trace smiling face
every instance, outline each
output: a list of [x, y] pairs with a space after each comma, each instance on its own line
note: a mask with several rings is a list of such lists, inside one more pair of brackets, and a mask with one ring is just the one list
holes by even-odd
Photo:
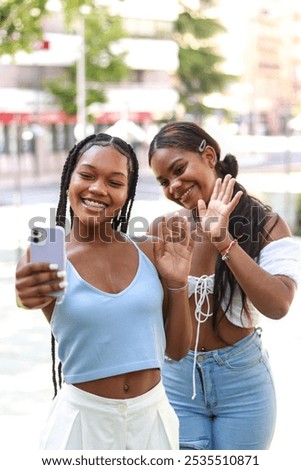
[[129, 175], [127, 158], [111, 146], [102, 146], [94, 145], [86, 151], [80, 158], [71, 177], [68, 194], [70, 205], [74, 213], [76, 220], [81, 224], [87, 226], [95, 226], [110, 220], [117, 215], [126, 202], [128, 194], [128, 185]]
[[207, 146], [203, 153], [193, 152], [180, 149], [176, 147], [159, 148], [153, 154], [151, 160], [151, 167], [167, 198], [190, 210], [196, 208], [198, 199], [203, 199], [207, 205], [209, 201], [217, 176], [215, 169], [216, 157], [213, 147]]

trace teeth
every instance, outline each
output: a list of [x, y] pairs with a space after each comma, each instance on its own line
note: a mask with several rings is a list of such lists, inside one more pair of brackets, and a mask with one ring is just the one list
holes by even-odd
[[95, 207], [101, 209], [105, 209], [106, 206], [102, 203], [99, 203], [95, 201], [85, 199], [84, 201], [87, 206]]
[[191, 192], [192, 188], [189, 188], [189, 189], [185, 191], [185, 192], [179, 199], [181, 202], [184, 198], [185, 199], [186, 196]]

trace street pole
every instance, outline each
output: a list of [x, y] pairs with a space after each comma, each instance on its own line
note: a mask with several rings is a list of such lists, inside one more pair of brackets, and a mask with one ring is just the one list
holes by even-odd
[[80, 15], [78, 32], [81, 40], [79, 56], [77, 61], [76, 76], [77, 98], [76, 96], [77, 111], [77, 115], [76, 136], [77, 140], [83, 139], [86, 135], [86, 127], [87, 129], [86, 120], [86, 80], [85, 47], [85, 19], [84, 15]]
[[[21, 122], [20, 117], [18, 114], [16, 118], [13, 122], [11, 127], [12, 133], [12, 139], [11, 141], [12, 155], [16, 155], [17, 167], [15, 174], [15, 178], [14, 205], [16, 209], [16, 219], [21, 220], [22, 193], [22, 175], [21, 152]], [[20, 259], [22, 255], [21, 238], [20, 230], [18, 229], [17, 237], [18, 237], [17, 245], [15, 254], [16, 258], [16, 263]]]

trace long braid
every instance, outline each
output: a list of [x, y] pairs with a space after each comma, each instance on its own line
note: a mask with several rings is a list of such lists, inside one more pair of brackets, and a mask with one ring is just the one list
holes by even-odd
[[120, 224], [120, 232], [126, 233], [134, 200], [136, 193], [137, 183], [139, 175], [139, 167], [137, 158], [135, 153], [132, 147], [127, 144], [129, 149], [129, 156], [126, 158], [129, 158], [131, 163], [131, 169], [130, 169], [132, 176], [129, 181], [129, 186], [128, 197], [125, 204], [122, 209], [119, 216], [113, 222], [113, 227], [116, 231]]
[[[80, 158], [84, 152], [94, 145], [103, 146], [111, 146], [125, 156], [128, 160], [129, 182], [127, 199], [119, 214], [112, 221], [112, 226], [115, 231], [119, 228], [121, 232], [126, 233], [135, 196], [139, 172], [139, 166], [137, 157], [132, 147], [123, 140], [117, 137], [113, 137], [103, 132], [98, 134], [92, 134], [73, 146], [67, 157], [62, 171], [60, 189], [59, 200], [56, 212], [56, 224], [65, 228], [66, 220], [67, 203], [68, 199], [67, 195], [72, 175], [75, 168]], [[52, 378], [54, 390], [54, 397], [57, 395], [58, 387], [61, 388], [62, 382], [62, 365], [59, 361], [56, 374], [56, 366], [55, 339], [52, 333], [51, 338], [52, 374]], [[74, 214], [70, 206], [70, 220], [72, 228]]]
[[55, 350], [55, 339], [52, 333], [51, 334], [51, 349], [52, 367], [52, 379], [54, 390], [54, 395], [53, 399], [56, 396], [57, 392], [57, 388], [56, 369]]

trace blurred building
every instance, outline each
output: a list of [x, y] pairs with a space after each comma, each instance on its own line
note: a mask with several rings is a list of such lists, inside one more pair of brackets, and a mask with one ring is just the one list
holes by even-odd
[[235, 112], [240, 133], [251, 134], [271, 135], [286, 134], [288, 130], [287, 123], [290, 118], [301, 112], [301, 4], [299, 0], [254, 0], [250, 2], [242, 2], [238, 0], [218, 0], [218, 7], [215, 13], [222, 21], [227, 30], [226, 34], [220, 37], [219, 46], [222, 55], [226, 58], [225, 65], [225, 71], [239, 76], [240, 80], [232, 85], [226, 93], [221, 96], [208, 97], [208, 102], [218, 104], [219, 100], [222, 106]]
[[127, 53], [126, 62], [132, 71], [131, 82], [126, 82], [108, 87], [108, 94], [109, 100], [107, 104], [100, 106], [100, 111], [111, 111], [118, 114], [133, 116], [142, 113], [148, 113], [151, 120], [169, 119], [174, 113], [177, 105], [178, 95], [174, 88], [174, 74], [178, 66], [178, 47], [172, 39], [173, 23], [178, 15], [178, 0], [155, 0], [151, 2], [143, 2], [135, 0], [127, 0], [123, 2], [108, 0], [100, 0], [100, 4], [108, 4], [113, 12], [119, 14], [123, 19], [124, 26], [128, 34], [128, 38], [120, 41], [120, 47]]
[[[237, 79], [223, 94], [216, 93], [206, 97], [206, 103], [220, 109], [229, 109], [234, 115], [233, 127], [236, 133], [270, 135], [285, 134], [288, 130], [286, 123], [301, 110], [301, 4], [299, 0], [254, 0], [248, 3], [237, 0], [216, 0], [216, 8], [207, 9], [207, 14], [217, 17], [226, 28], [228, 32], [214, 39], [217, 50], [225, 57], [224, 71], [236, 75]], [[64, 33], [62, 18], [57, 14], [45, 22], [45, 35], [32, 54], [18, 53], [14, 62], [8, 57], [0, 57], [0, 170], [6, 172], [13, 163], [14, 154], [22, 155], [22, 169], [38, 174], [61, 166], [60, 156], [73, 144], [75, 119], [70, 119], [59, 110], [51, 97], [42, 90], [43, 78], [53, 78], [66, 66], [78, 60], [80, 37]], [[148, 2], [133, 0], [99, 0], [100, 4], [109, 5], [113, 12], [122, 15], [129, 37], [121, 42], [120, 47], [128, 51], [127, 62], [132, 70], [131, 81], [107, 85], [108, 103], [93, 106], [94, 119], [99, 126], [110, 126], [120, 119], [130, 120], [146, 128], [154, 121], [170, 119], [178, 113], [177, 94], [175, 87], [175, 72], [178, 66], [177, 45], [172, 39], [173, 23], [179, 12], [178, 0], [155, 0]], [[57, 162], [46, 161], [45, 153], [58, 155]], [[6, 155], [13, 156], [8, 162]], [[188, 0], [193, 4], [199, 0]]]

